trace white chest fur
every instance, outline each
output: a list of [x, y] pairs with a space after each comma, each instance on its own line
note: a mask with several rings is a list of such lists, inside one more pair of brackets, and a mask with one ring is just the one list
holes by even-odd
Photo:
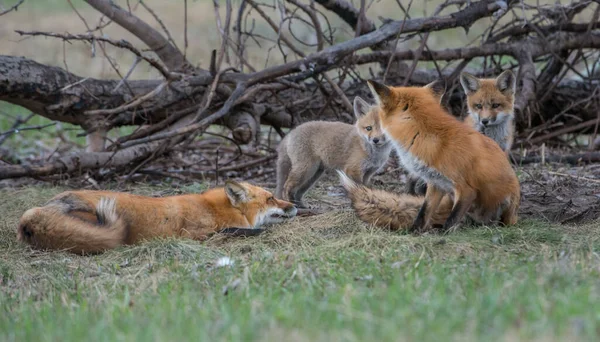
[[436, 169], [429, 166], [415, 156], [399, 143], [391, 137], [386, 132], [386, 136], [392, 141], [400, 162], [407, 171], [424, 179], [427, 183], [431, 183], [441, 190], [449, 193], [453, 192], [454, 186], [450, 180]]

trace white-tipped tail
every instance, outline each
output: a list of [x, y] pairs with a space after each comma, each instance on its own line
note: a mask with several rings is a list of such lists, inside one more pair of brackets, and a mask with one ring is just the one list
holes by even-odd
[[354, 181], [349, 177], [348, 177], [346, 173], [340, 170], [336, 170], [336, 172], [337, 172], [343, 187], [348, 191], [351, 191], [358, 188], [358, 184]]
[[117, 214], [116, 207], [116, 199], [112, 198], [102, 197], [99, 201], [96, 208], [96, 214], [98, 218], [100, 224], [105, 225], [112, 225], [116, 223], [119, 219]]
[[29, 209], [21, 218], [17, 232], [19, 240], [41, 249], [67, 250], [79, 254], [90, 254], [102, 252], [116, 247], [125, 243], [127, 228], [125, 221], [117, 214], [115, 198], [102, 198], [97, 204], [95, 209], [97, 222], [70, 215], [55, 207], [45, 207]]
[[[381, 190], [375, 189], [371, 189], [361, 184], [355, 182], [342, 171], [336, 170], [340, 178], [341, 183], [346, 190], [347, 194], [358, 217], [366, 223], [394, 230], [401, 229], [407, 229], [412, 224], [416, 217], [419, 210], [424, 202], [424, 198], [405, 194], [395, 194]], [[434, 224], [439, 224], [443, 223], [449, 214], [452, 207], [452, 201], [446, 196], [443, 200], [438, 210], [434, 215], [432, 219]]]

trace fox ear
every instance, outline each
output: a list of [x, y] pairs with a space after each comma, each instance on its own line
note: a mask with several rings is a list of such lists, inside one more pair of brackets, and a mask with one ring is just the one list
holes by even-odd
[[370, 107], [370, 105], [364, 100], [361, 97], [357, 96], [354, 99], [353, 103], [353, 107], [354, 113], [357, 119], [358, 119], [365, 115], [368, 111]]
[[474, 93], [479, 89], [481, 85], [478, 79], [474, 76], [466, 72], [462, 72], [460, 76], [460, 82], [464, 90], [467, 95]]
[[234, 206], [247, 201], [248, 197], [248, 191], [244, 186], [237, 182], [228, 179], [225, 183], [225, 192], [231, 203]]
[[439, 79], [439, 80], [434, 81], [425, 86], [426, 89], [427, 87], [440, 102], [441, 102], [442, 98], [446, 91], [446, 82], [443, 80]]
[[391, 100], [392, 93], [389, 87], [383, 84], [373, 80], [368, 80], [367, 82], [370, 89], [378, 105], [385, 107], [391, 104]]
[[507, 70], [503, 72], [496, 78], [496, 85], [499, 90], [504, 93], [514, 94], [516, 89], [516, 78], [514, 74], [511, 70]]

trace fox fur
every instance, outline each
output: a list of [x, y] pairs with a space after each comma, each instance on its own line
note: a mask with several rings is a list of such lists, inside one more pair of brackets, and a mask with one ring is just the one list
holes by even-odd
[[[461, 73], [460, 77], [460, 81], [466, 96], [468, 114], [463, 121], [481, 133], [489, 137], [496, 142], [508, 157], [514, 138], [514, 105], [516, 86], [516, 78], [512, 71], [506, 70], [494, 79], [480, 79], [466, 72]], [[407, 193], [417, 195], [424, 195], [427, 188], [426, 183], [421, 179], [413, 175], [408, 177], [407, 186]]]
[[[411, 227], [424, 201], [424, 197], [405, 194], [395, 194], [382, 190], [369, 188], [361, 184], [356, 183], [342, 171], [337, 170], [341, 182], [346, 191], [348, 196], [357, 215], [363, 222], [384, 228], [395, 230], [406, 230]], [[445, 196], [436, 212], [432, 215], [432, 225], [442, 225], [449, 215], [452, 209], [452, 201], [449, 196]]]
[[497, 143], [503, 151], [508, 154], [512, 146], [514, 138], [514, 106], [516, 86], [516, 78], [511, 70], [506, 70], [494, 79], [480, 79], [466, 72], [461, 73], [460, 80], [462, 86], [467, 96], [467, 106], [469, 115], [465, 118], [465, 122], [483, 134], [489, 137]]
[[438, 209], [445, 194], [453, 195], [453, 208], [443, 227], [445, 231], [452, 229], [469, 212], [483, 223], [494, 223], [499, 220], [506, 225], [516, 224], [520, 197], [519, 183], [515, 173], [501, 148], [490, 138], [478, 132], [472, 127], [458, 120], [445, 111], [439, 103], [440, 82], [434, 82], [424, 87], [389, 87], [370, 79], [368, 84], [380, 108], [379, 114], [383, 131], [392, 142], [401, 163], [407, 171], [425, 179], [427, 183], [427, 190], [423, 204], [410, 230], [422, 230], [430, 227], [432, 216]]
[[22, 215], [17, 230], [17, 239], [39, 249], [66, 250], [78, 254], [94, 254], [123, 245], [136, 244], [143, 240], [161, 237], [182, 237], [203, 240], [212, 234], [226, 228], [258, 228], [263, 224], [276, 222], [296, 216], [296, 207], [291, 203], [276, 199], [269, 191], [251, 184], [227, 181], [224, 187], [212, 189], [200, 194], [194, 194], [155, 198], [110, 191], [70, 191], [59, 194], [43, 206], [29, 209]]
[[317, 181], [325, 170], [342, 169], [356, 182], [368, 184], [371, 178], [388, 160], [392, 147], [380, 128], [378, 110], [357, 96], [354, 100], [354, 112], [357, 120], [354, 125], [338, 122], [312, 121], [300, 125], [288, 133], [279, 145], [278, 150], [276, 196], [289, 201], [301, 207], [305, 207], [303, 196]]

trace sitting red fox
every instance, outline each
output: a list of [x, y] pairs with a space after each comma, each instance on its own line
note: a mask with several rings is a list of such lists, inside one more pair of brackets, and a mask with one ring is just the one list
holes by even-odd
[[519, 183], [515, 173], [500, 147], [491, 139], [479, 133], [474, 129], [445, 112], [439, 102], [439, 83], [435, 82], [425, 87], [388, 87], [372, 80], [367, 82], [380, 107], [379, 113], [382, 127], [386, 135], [393, 143], [401, 164], [411, 173], [425, 179], [428, 186], [424, 201], [410, 230], [417, 231], [430, 227], [434, 214], [438, 213], [445, 194], [453, 195], [453, 207], [443, 226], [446, 232], [459, 223], [467, 212], [483, 223], [492, 223], [499, 219], [506, 225], [516, 224], [520, 197]]
[[276, 197], [288, 200], [301, 207], [305, 206], [302, 200], [303, 196], [321, 176], [326, 169], [342, 169], [356, 182], [369, 184], [371, 178], [388, 160], [392, 147], [381, 130], [379, 122], [378, 110], [357, 96], [354, 100], [354, 112], [357, 120], [354, 125], [338, 122], [312, 121], [300, 125], [288, 133], [278, 146], [277, 183]]
[[516, 79], [511, 70], [506, 70], [494, 79], [479, 79], [472, 75], [466, 72], [461, 73], [460, 77], [460, 81], [466, 95], [467, 103], [469, 114], [465, 119], [466, 123], [495, 141], [507, 155], [512, 147], [514, 136], [514, 107], [516, 83]]
[[126, 244], [135, 244], [145, 239], [161, 237], [184, 237], [200, 240], [206, 239], [209, 235], [226, 228], [258, 228], [261, 224], [278, 222], [286, 218], [295, 217], [297, 210], [292, 203], [276, 199], [266, 190], [250, 184], [227, 181], [225, 187], [212, 189], [200, 194], [183, 195], [160, 198], [153, 198], [124, 193], [105, 191], [68, 191], [55, 196], [45, 206], [29, 209], [21, 217], [17, 232], [18, 240], [26, 242], [37, 248], [44, 249], [66, 249], [77, 254], [88, 254], [97, 253]]
[[[511, 70], [506, 70], [494, 79], [480, 79], [466, 72], [461, 73], [460, 78], [460, 82], [466, 95], [466, 99], [468, 111], [468, 115], [464, 120], [464, 122], [495, 141], [506, 154], [508, 157], [514, 138], [514, 105], [516, 85], [516, 78]], [[409, 176], [407, 183], [407, 191], [409, 194], [422, 195], [426, 193], [426, 186], [423, 180], [413, 176]]]

